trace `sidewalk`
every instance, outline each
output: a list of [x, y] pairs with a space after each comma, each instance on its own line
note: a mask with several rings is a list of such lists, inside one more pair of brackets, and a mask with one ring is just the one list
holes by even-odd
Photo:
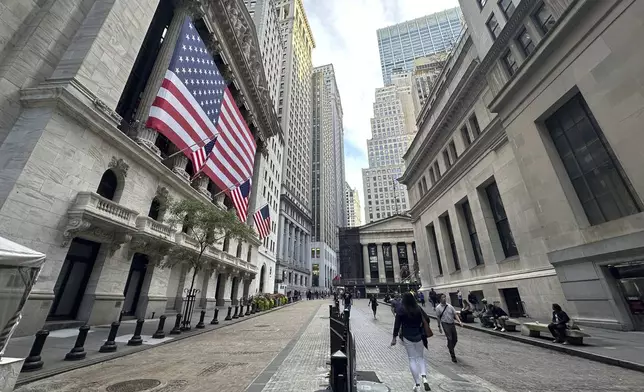
[[[119, 349], [113, 353], [99, 353], [99, 349], [106, 340], [110, 329], [110, 325], [96, 326], [91, 327], [84, 346], [87, 355], [85, 359], [78, 361], [64, 361], [65, 356], [74, 346], [78, 333], [78, 328], [51, 331], [47, 339], [41, 356], [44, 363], [43, 369], [37, 371], [21, 373], [18, 379], [17, 386], [61, 373], [117, 358], [173, 341], [176, 341], [211, 331], [287, 307], [293, 304], [288, 304], [280, 307], [236, 319], [225, 321], [227, 309], [220, 309], [218, 317], [219, 325], [209, 325], [215, 311], [210, 311], [206, 313], [204, 329], [196, 329], [195, 327], [199, 321], [201, 311], [193, 313], [192, 322], [192, 330], [183, 332], [179, 335], [169, 335], [174, 326], [175, 316], [167, 317], [164, 329], [166, 337], [162, 339], [152, 339], [152, 335], [156, 332], [159, 319], [146, 319], [142, 331], [143, 344], [139, 346], [127, 346], [127, 343], [132, 336], [136, 325], [136, 320], [122, 321], [115, 340]], [[5, 356], [23, 358], [27, 357], [36, 336], [12, 338], [6, 350]]]

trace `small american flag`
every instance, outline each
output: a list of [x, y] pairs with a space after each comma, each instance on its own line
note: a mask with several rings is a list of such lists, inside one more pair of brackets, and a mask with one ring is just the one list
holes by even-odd
[[251, 190], [251, 180], [249, 179], [243, 183], [230, 192], [230, 196], [237, 211], [237, 214], [241, 222], [245, 222], [248, 215], [248, 208], [249, 198]]
[[199, 173], [205, 165], [215, 145], [217, 137], [213, 139], [204, 146], [191, 153], [191, 158], [193, 165], [195, 174]]
[[271, 231], [271, 225], [270, 212], [268, 204], [262, 208], [254, 213], [253, 218], [259, 234], [261, 240], [270, 235]]
[[205, 140], [211, 140], [218, 135], [217, 141], [209, 158], [205, 162], [202, 171], [221, 189], [230, 189], [252, 177], [253, 165], [256, 143], [213, 59], [209, 53], [190, 19], [186, 18], [181, 29], [170, 64], [156, 98], [151, 107], [146, 126], [155, 129], [165, 136], [188, 156]]

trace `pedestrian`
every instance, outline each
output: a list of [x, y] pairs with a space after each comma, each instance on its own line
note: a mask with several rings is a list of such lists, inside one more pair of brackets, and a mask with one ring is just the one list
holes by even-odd
[[456, 292], [458, 300], [459, 308], [461, 308], [463, 307], [463, 303], [462, 294], [460, 290], [460, 289]]
[[468, 295], [467, 299], [472, 306], [474, 311], [478, 311], [478, 305], [477, 307], [478, 301], [478, 300], [472, 291], [470, 291]]
[[376, 314], [378, 305], [376, 297], [372, 294], [369, 299], [369, 306], [370, 304], [373, 312], [374, 319], [376, 319]]
[[419, 392], [421, 382], [425, 391], [430, 391], [431, 389], [426, 376], [426, 364], [424, 358], [424, 349], [427, 337], [427, 331], [431, 332], [429, 325], [429, 318], [421, 308], [419, 307], [413, 294], [409, 293], [404, 293], [402, 297], [402, 304], [401, 309], [396, 315], [391, 346], [395, 345], [399, 336], [407, 352], [409, 361], [409, 367], [415, 382], [414, 392]]
[[425, 297], [423, 292], [420, 292], [419, 295], [419, 301], [424, 308], [425, 306]]
[[402, 302], [400, 296], [401, 295], [395, 294], [394, 298], [390, 301], [391, 309], [393, 315], [395, 316], [401, 310], [402, 306]]
[[552, 304], [552, 322], [548, 325], [548, 329], [549, 329], [554, 338], [553, 342], [567, 344], [566, 338], [566, 334], [567, 324], [570, 320], [570, 319], [566, 312], [562, 310], [561, 306], [557, 304]]
[[455, 325], [455, 321], [462, 327], [462, 323], [453, 306], [446, 303], [446, 297], [443, 293], [440, 298], [440, 303], [436, 308], [436, 315], [439, 323], [438, 326], [439, 333], [444, 331], [447, 341], [447, 345], [452, 361], [456, 364], [457, 360], [454, 349], [457, 343], [457, 331]]
[[494, 330], [499, 330], [499, 328], [501, 332], [506, 332], [505, 327], [505, 323], [509, 318], [506, 312], [496, 304], [492, 305], [492, 314], [494, 322]]
[[344, 308], [345, 312], [347, 310], [350, 312], [352, 304], [352, 298], [353, 300], [351, 293], [347, 291], [344, 295]]
[[432, 308], [435, 308], [437, 304], [437, 295], [433, 288], [431, 288], [429, 293], [429, 297], [432, 304]]

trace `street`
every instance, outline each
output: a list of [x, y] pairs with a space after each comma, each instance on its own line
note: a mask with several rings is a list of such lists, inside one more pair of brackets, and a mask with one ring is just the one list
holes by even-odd
[[[305, 301], [268, 314], [187, 339], [59, 375], [17, 388], [21, 392], [165, 391], [279, 392], [320, 391], [326, 389], [329, 353], [328, 301]], [[560, 390], [583, 391], [639, 391], [644, 383], [644, 374], [500, 338], [475, 331], [459, 328], [458, 364], [452, 363], [446, 349], [444, 336], [437, 333], [435, 322], [431, 322], [436, 336], [430, 339], [428, 360], [429, 370], [428, 376], [433, 391], [547, 391]], [[356, 343], [358, 371], [372, 372], [393, 391], [411, 391], [413, 384], [408, 368], [405, 350], [401, 344], [390, 347], [393, 317], [387, 306], [379, 306], [378, 319], [374, 321], [366, 300], [356, 300], [353, 307], [351, 321]]]

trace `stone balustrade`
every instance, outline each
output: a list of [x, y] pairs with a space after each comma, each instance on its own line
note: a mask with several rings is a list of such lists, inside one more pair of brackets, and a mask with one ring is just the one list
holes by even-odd
[[174, 238], [174, 232], [171, 226], [155, 220], [149, 217], [145, 216], [138, 216], [136, 219], [136, 226], [139, 231], [153, 236], [160, 237], [171, 242]]
[[70, 212], [86, 212], [95, 215], [96, 217], [121, 223], [131, 227], [135, 227], [135, 220], [138, 215], [138, 212], [124, 207], [113, 201], [105, 198], [93, 192], [79, 192], [74, 203], [70, 209]]

